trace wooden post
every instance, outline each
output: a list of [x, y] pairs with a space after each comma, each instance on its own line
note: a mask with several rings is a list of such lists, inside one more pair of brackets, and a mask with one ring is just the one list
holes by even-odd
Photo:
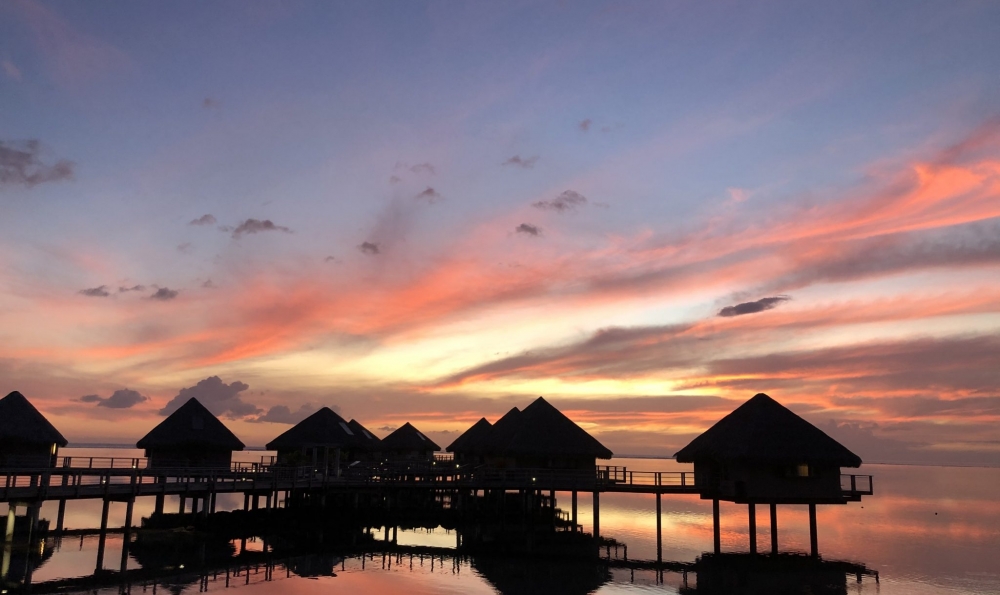
[[778, 534], [777, 511], [777, 507], [775, 503], [771, 503], [770, 506], [771, 541], [771, 553], [775, 556], [778, 552]]
[[179, 514], [183, 514], [185, 513], [186, 501], [186, 497], [182, 495], [180, 496], [179, 497], [179, 507], [178, 512]]
[[64, 530], [64, 520], [65, 518], [66, 500], [62, 498], [59, 502], [58, 510], [57, 514], [56, 531], [60, 533]]
[[105, 550], [110, 500], [105, 498], [103, 501], [102, 517], [100, 530], [96, 565], [95, 572], [98, 573], [103, 570], [103, 566]]
[[755, 503], [748, 503], [749, 525], [749, 542], [751, 554], [757, 554], [757, 548], [756, 523]]
[[211, 495], [210, 513], [213, 514], [216, 512], [216, 508], [217, 494], [213, 491]]
[[578, 492], [574, 490], [572, 493], [572, 507], [572, 516], [573, 530], [575, 533], [578, 529], [578, 519], [577, 512], [578, 508], [577, 503]]
[[817, 531], [816, 508], [816, 503], [809, 503], [809, 510], [810, 537], [811, 557], [818, 557], [818, 542]]
[[165, 495], [162, 493], [155, 495], [154, 514], [162, 515], [165, 499]]
[[661, 504], [661, 495], [658, 491], [656, 494], [656, 542], [657, 562], [662, 563], [662, 533]]
[[250, 508], [250, 494], [245, 492], [244, 497], [244, 511], [248, 511]]
[[12, 543], [14, 532], [16, 511], [17, 503], [10, 502], [8, 511], [5, 538], [5, 543]]
[[123, 540], [121, 559], [120, 573], [123, 575], [127, 572], [128, 552], [130, 543], [131, 525], [135, 498], [133, 497], [128, 500], [124, 525]]
[[596, 489], [593, 493], [593, 536], [595, 540], [599, 538], [600, 534], [600, 523], [599, 500], [600, 494]]
[[714, 543], [714, 552], [717, 554], [721, 553], [720, 515], [720, 503], [718, 499], [713, 499], [713, 521]]

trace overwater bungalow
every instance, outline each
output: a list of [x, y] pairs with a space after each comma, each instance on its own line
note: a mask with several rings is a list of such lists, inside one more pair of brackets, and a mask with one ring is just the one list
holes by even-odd
[[756, 395], [710, 428], [675, 454], [678, 462], [694, 464], [695, 481], [703, 499], [718, 499], [741, 503], [753, 502], [795, 504], [843, 503], [847, 501], [841, 486], [841, 467], [860, 467], [860, 458], [821, 430], [783, 406], [766, 394]]
[[483, 456], [477, 452], [482, 442], [489, 434], [492, 428], [492, 424], [484, 417], [477, 422], [452, 442], [445, 450], [454, 454], [456, 463], [469, 464], [478, 464], [483, 462]]
[[267, 450], [276, 450], [279, 463], [291, 465], [311, 465], [339, 474], [342, 462], [349, 460], [351, 452], [363, 449], [358, 435], [342, 417], [328, 407], [323, 407], [277, 437], [266, 445]]
[[67, 441], [57, 429], [18, 391], [13, 391], [0, 400], [0, 468], [17, 469], [55, 467], [59, 447], [66, 447]]
[[174, 468], [197, 467], [230, 468], [233, 451], [242, 451], [245, 446], [225, 425], [195, 398], [192, 398], [161, 422], [136, 444], [137, 448], [144, 449], [150, 468]]
[[440, 447], [408, 422], [403, 425], [381, 440], [380, 448], [383, 456], [386, 460], [400, 461], [423, 460], [432, 461], [434, 453], [440, 450]]
[[594, 470], [597, 459], [610, 459], [613, 453], [596, 439], [540, 396], [530, 405], [520, 412], [515, 408], [494, 424], [488, 435], [483, 438], [479, 448], [487, 464], [500, 467], [578, 470]]
[[361, 448], [352, 454], [352, 460], [380, 460], [381, 446], [381, 440], [355, 419], [351, 419], [348, 423], [349, 426], [358, 437]]

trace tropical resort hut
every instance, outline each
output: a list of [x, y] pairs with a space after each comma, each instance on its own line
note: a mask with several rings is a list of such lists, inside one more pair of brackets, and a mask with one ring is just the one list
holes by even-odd
[[433, 454], [441, 448], [408, 422], [403, 425], [381, 440], [380, 448], [382, 454], [387, 460], [396, 461], [433, 461]]
[[381, 440], [355, 419], [351, 419], [348, 424], [358, 438], [361, 448], [352, 453], [352, 460], [373, 461], [380, 460], [381, 444]]
[[614, 454], [596, 439], [540, 396], [529, 406], [518, 412], [515, 408], [494, 424], [487, 436], [483, 438], [479, 448], [484, 454], [486, 462], [497, 466], [521, 468], [594, 471], [597, 459], [610, 459]]
[[323, 407], [277, 437], [266, 445], [266, 449], [277, 451], [278, 463], [295, 466], [308, 465], [331, 472], [335, 477], [339, 476], [342, 460], [347, 458], [348, 453], [360, 448], [359, 437], [344, 419], [328, 407]]
[[446, 449], [447, 452], [453, 453], [456, 463], [465, 464], [477, 464], [482, 462], [482, 455], [478, 454], [478, 448], [484, 439], [489, 435], [492, 425], [486, 418], [482, 418], [452, 442]]
[[195, 398], [191, 398], [138, 441], [136, 446], [145, 450], [149, 468], [185, 468], [189, 467], [230, 468], [233, 451], [242, 451], [245, 445], [216, 417]]
[[755, 503], [770, 504], [772, 516], [772, 549], [776, 550], [776, 504], [809, 504], [813, 550], [815, 555], [815, 504], [842, 504], [860, 499], [861, 493], [871, 493], [869, 482], [866, 490], [842, 488], [841, 467], [857, 468], [863, 463], [859, 457], [819, 429], [761, 392], [733, 411], [675, 454], [678, 462], [694, 464], [694, 480], [702, 499], [712, 499], [714, 503], [717, 550], [718, 546], [718, 504], [719, 500], [749, 504], [753, 550], [755, 547]]
[[20, 392], [14, 391], [0, 400], [0, 468], [12, 469], [45, 468], [56, 466], [58, 447], [66, 447], [67, 441], [62, 435]]

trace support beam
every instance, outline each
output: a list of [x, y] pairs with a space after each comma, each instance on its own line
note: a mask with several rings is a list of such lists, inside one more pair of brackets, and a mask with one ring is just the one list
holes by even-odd
[[771, 502], [770, 507], [771, 542], [771, 553], [775, 556], [778, 552], [778, 533], [777, 510], [777, 505]]
[[165, 501], [165, 495], [161, 493], [155, 496], [154, 510], [154, 514], [162, 515]]
[[10, 502], [8, 511], [5, 535], [5, 543], [12, 543], [14, 532], [16, 511], [17, 503]]
[[599, 502], [600, 494], [598, 491], [594, 491], [592, 500], [593, 508], [593, 538], [598, 539], [600, 535], [600, 507]]
[[121, 558], [120, 571], [123, 576], [127, 570], [132, 522], [132, 518], [135, 500], [134, 497], [128, 500], [127, 505], [124, 526], [122, 550]]
[[661, 512], [662, 508], [661, 499], [661, 494], [657, 492], [656, 497], [656, 544], [657, 562], [662, 563], [662, 525]]
[[104, 498], [103, 505], [102, 514], [96, 563], [95, 568], [95, 573], [100, 573], [103, 569], [107, 532], [108, 516], [109, 514], [110, 500]]
[[811, 556], [814, 557], [818, 557], [818, 541], [817, 530], [816, 507], [816, 503], [810, 503], [809, 508], [810, 542]]
[[713, 499], [713, 532], [714, 552], [717, 554], [721, 553], [720, 513], [720, 503], [718, 499]]
[[62, 498], [59, 502], [57, 514], [56, 531], [61, 534], [64, 529], [64, 525], [66, 504], [66, 500]]
[[573, 530], [575, 533], [578, 529], [578, 514], [577, 516], [578, 506], [577, 504], [578, 500], [578, 492], [574, 490], [571, 497], [572, 503], [571, 507], [572, 511], [571, 515], [572, 515]]
[[757, 554], [756, 515], [755, 503], [748, 503], [749, 527], [749, 542], [751, 554]]
[[179, 496], [179, 505], [178, 512], [179, 514], [183, 514], [185, 513], [186, 503], [186, 497], [182, 495], [183, 496]]

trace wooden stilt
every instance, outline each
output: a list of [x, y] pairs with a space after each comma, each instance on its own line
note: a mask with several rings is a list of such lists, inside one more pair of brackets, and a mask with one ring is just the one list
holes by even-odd
[[713, 526], [714, 548], [714, 552], [717, 554], [721, 553], [721, 544], [720, 521], [720, 503], [718, 499], [713, 499]]
[[574, 490], [571, 498], [572, 502], [571, 509], [573, 528], [574, 532], [578, 530], [578, 514], [577, 516], [578, 506], [577, 504], [578, 500], [578, 492]]
[[99, 538], [97, 557], [95, 569], [98, 573], [103, 570], [103, 566], [106, 542], [108, 518], [109, 512], [110, 500], [104, 499], [103, 504], [101, 524]]
[[132, 518], [135, 499], [131, 498], [127, 503], [126, 513], [124, 525], [123, 541], [121, 558], [120, 571], [123, 576], [126, 572], [129, 552]]
[[818, 541], [817, 530], [816, 507], [816, 503], [810, 503], [809, 508], [810, 542], [811, 554], [812, 557], [818, 557]]
[[179, 514], [183, 514], [185, 513], [186, 503], [186, 497], [184, 496], [179, 496], [179, 505], [178, 512]]
[[662, 508], [661, 499], [661, 494], [657, 492], [656, 497], [656, 542], [657, 562], [662, 563], [662, 523], [661, 512]]
[[593, 508], [593, 538], [598, 539], [600, 535], [600, 509], [599, 502], [600, 494], [598, 491], [594, 491], [592, 500]]
[[9, 544], [12, 542], [13, 538], [15, 524], [16, 508], [17, 507], [16, 503], [11, 502], [9, 505], [5, 535], [5, 542]]
[[56, 531], [60, 533], [64, 530], [64, 525], [66, 504], [66, 500], [62, 498], [59, 502], [57, 514]]
[[776, 555], [778, 552], [778, 533], [777, 510], [777, 505], [774, 503], [770, 503], [770, 515], [771, 537], [771, 551], [772, 555]]
[[753, 555], [757, 553], [756, 517], [755, 503], [748, 503], [749, 527], [749, 539], [750, 551]]

